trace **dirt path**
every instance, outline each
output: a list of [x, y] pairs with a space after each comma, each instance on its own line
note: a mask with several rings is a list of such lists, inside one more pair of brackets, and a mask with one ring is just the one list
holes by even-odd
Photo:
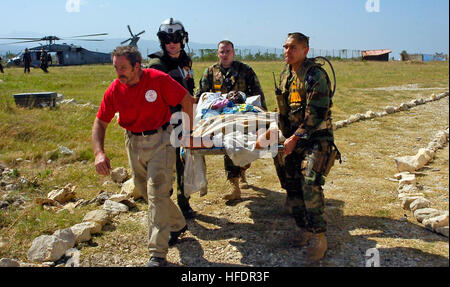
[[[428, 231], [409, 214], [403, 211], [397, 198], [397, 183], [384, 179], [393, 176], [396, 172], [393, 157], [415, 154], [418, 148], [425, 147], [437, 131], [448, 127], [449, 111], [447, 98], [382, 118], [357, 123], [336, 131], [336, 142], [344, 156], [344, 164], [335, 166], [329, 176], [325, 185], [326, 211], [329, 221], [327, 236], [329, 247], [325, 258], [316, 265], [321, 266], [365, 266], [367, 249], [375, 248], [379, 251], [380, 266], [449, 266], [449, 247], [448, 238]], [[307, 266], [303, 249], [291, 247], [291, 241], [297, 235], [294, 221], [284, 210], [285, 193], [281, 190], [271, 159], [262, 159], [254, 162], [248, 172], [249, 189], [243, 190], [243, 201], [228, 205], [222, 198], [226, 188], [222, 156], [207, 156], [209, 189], [207, 195], [200, 198], [197, 193], [192, 196], [191, 203], [198, 216], [188, 222], [189, 229], [178, 244], [169, 249], [167, 258], [172, 266], [208, 267], [229, 266]], [[147, 242], [146, 205], [140, 202], [137, 210], [118, 216], [103, 233], [81, 248], [81, 266], [144, 266], [148, 260]], [[433, 182], [430, 178], [435, 178], [440, 183], [428, 187], [447, 199], [446, 207], [448, 211], [448, 147], [440, 150], [418, 181]]]

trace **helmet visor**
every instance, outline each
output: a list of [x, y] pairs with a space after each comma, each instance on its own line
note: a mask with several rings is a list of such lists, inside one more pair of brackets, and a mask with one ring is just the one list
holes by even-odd
[[160, 32], [158, 36], [159, 36], [160, 41], [164, 44], [175, 43], [181, 43], [182, 41], [182, 35], [181, 37], [180, 33], [174, 33]]

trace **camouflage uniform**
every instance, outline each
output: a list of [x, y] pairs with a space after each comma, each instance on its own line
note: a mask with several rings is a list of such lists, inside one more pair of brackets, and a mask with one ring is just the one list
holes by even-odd
[[[219, 62], [209, 67], [205, 70], [199, 83], [199, 87], [195, 95], [196, 99], [200, 97], [203, 92], [220, 92], [223, 94], [232, 91], [239, 91], [243, 92], [248, 96], [261, 95], [261, 104], [264, 109], [267, 110], [264, 94], [258, 79], [254, 71], [249, 65], [237, 61], [233, 61], [231, 67], [227, 69], [223, 68]], [[250, 167], [250, 165], [243, 167], [235, 166], [229, 156], [225, 154], [224, 161], [225, 169], [227, 173], [227, 179], [235, 178], [239, 177], [242, 171], [244, 171]]]
[[[162, 71], [168, 74], [185, 88], [186, 88], [191, 95], [193, 95], [195, 86], [192, 70], [192, 61], [185, 51], [181, 49], [180, 55], [176, 60], [162, 51], [148, 55], [150, 59], [149, 67]], [[180, 150], [179, 146], [176, 150], [177, 157], [176, 162], [177, 186], [177, 202], [185, 217], [189, 217], [186, 212], [190, 208], [188, 200], [184, 193], [184, 164], [181, 159], [180, 154]], [[172, 114], [181, 110], [181, 105], [177, 105], [176, 107], [170, 107]], [[181, 124], [181, 120], [180, 122], [174, 126]], [[173, 194], [173, 188], [170, 193]]]
[[293, 152], [287, 156], [280, 153], [274, 159], [276, 170], [283, 188], [287, 191], [288, 201], [292, 206], [292, 213], [298, 226], [312, 233], [321, 233], [326, 231], [327, 222], [324, 216], [324, 210], [325, 204], [322, 186], [325, 182], [324, 174], [329, 155], [334, 146], [334, 142], [331, 120], [331, 87], [329, 78], [325, 71], [309, 59], [305, 59], [300, 69], [294, 73], [287, 64], [281, 75], [280, 83], [281, 93], [277, 94], [277, 102], [279, 110], [279, 127], [285, 138], [291, 137], [294, 133], [301, 138], [298, 142]]
[[40, 61], [40, 66], [43, 71], [47, 73], [48, 72], [47, 67], [48, 69], [48, 54], [44, 49], [42, 52], [41, 50]]

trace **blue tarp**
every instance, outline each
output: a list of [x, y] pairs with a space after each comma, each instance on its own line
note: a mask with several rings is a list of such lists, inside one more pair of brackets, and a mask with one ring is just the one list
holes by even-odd
[[430, 54], [423, 54], [423, 60], [424, 62], [433, 61], [445, 61], [445, 58], [441, 56], [438, 56]]

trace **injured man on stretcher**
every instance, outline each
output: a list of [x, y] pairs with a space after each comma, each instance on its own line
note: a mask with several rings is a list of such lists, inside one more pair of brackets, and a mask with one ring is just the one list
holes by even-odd
[[[200, 98], [194, 110], [194, 126], [192, 131], [182, 131], [181, 125], [173, 130], [171, 140], [172, 144], [181, 146], [185, 164], [184, 175], [184, 188], [186, 196], [198, 191], [202, 197], [207, 191], [205, 155], [228, 154], [234, 165], [243, 167], [260, 158], [276, 157], [280, 144], [285, 140], [278, 129], [278, 114], [273, 112], [265, 112], [261, 107], [260, 96], [247, 97], [243, 92], [231, 92], [224, 94], [218, 93], [203, 93]], [[171, 122], [177, 122], [182, 115], [173, 116]], [[176, 137], [182, 133], [181, 141]]]

